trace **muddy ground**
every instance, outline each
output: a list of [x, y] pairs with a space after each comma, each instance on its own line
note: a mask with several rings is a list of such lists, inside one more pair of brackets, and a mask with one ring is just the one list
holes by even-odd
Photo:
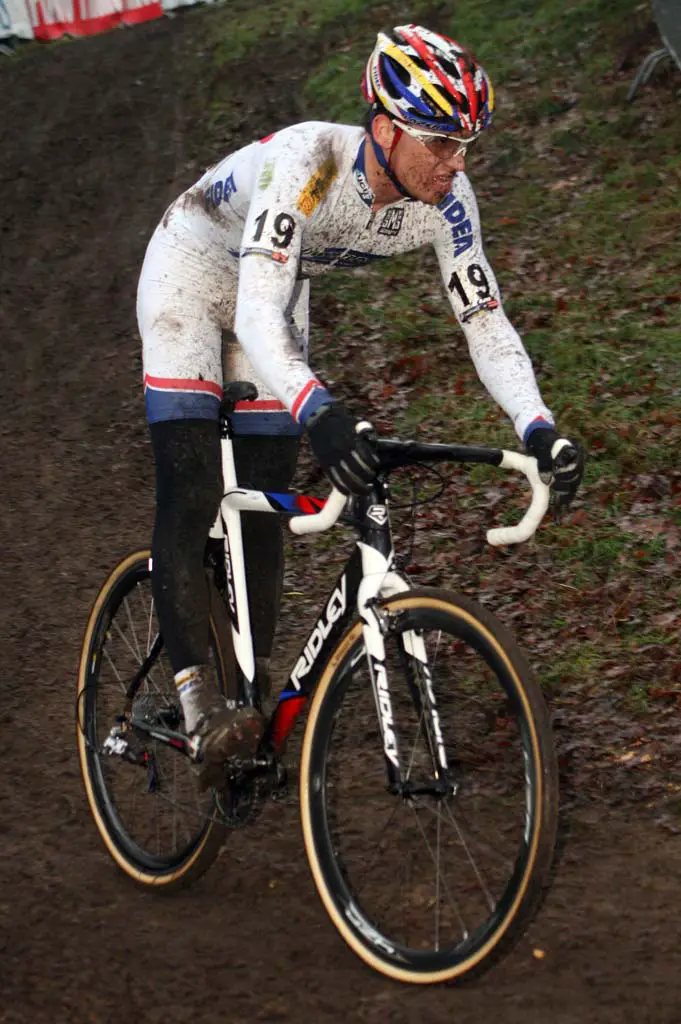
[[[552, 894], [528, 935], [508, 958], [484, 978], [465, 988], [424, 990], [401, 987], [372, 974], [344, 947], [317, 899], [303, 853], [295, 799], [267, 810], [255, 828], [239, 834], [201, 882], [181, 896], [164, 898], [138, 891], [116, 872], [89, 817], [77, 764], [73, 709], [79, 646], [87, 614], [104, 575], [127, 550], [147, 543], [152, 519], [151, 465], [141, 390], [141, 363], [134, 319], [134, 288], [147, 237], [172, 196], [199, 173], [201, 156], [190, 144], [195, 110], [182, 56], [199, 22], [194, 16], [168, 20], [0, 63], [0, 185], [0, 346], [1, 372], [0, 637], [2, 641], [0, 820], [0, 1022], [69, 1022], [276, 1021], [469, 1022], [581, 1024], [681, 1021], [681, 839], [658, 827], [644, 803], [603, 801], [597, 791], [582, 794], [568, 806], [566, 847]], [[250, 137], [292, 119], [278, 92], [248, 114]], [[287, 610], [283, 623], [295, 626], [295, 612]]]

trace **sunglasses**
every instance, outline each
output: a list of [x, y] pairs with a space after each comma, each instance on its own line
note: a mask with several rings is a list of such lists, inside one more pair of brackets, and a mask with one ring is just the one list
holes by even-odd
[[406, 123], [398, 122], [397, 126], [402, 130], [422, 144], [435, 156], [440, 160], [444, 160], [466, 154], [468, 147], [478, 138], [477, 134], [464, 139], [454, 137], [450, 134], [447, 135], [428, 131], [422, 131]]

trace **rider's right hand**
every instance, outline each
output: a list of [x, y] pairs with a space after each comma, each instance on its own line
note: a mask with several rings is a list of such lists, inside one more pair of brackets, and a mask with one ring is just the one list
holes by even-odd
[[344, 494], [360, 495], [367, 492], [376, 475], [379, 464], [378, 456], [372, 444], [374, 433], [371, 423], [353, 416], [341, 404], [335, 402], [322, 405], [307, 420], [305, 427], [314, 454], [335, 487]]

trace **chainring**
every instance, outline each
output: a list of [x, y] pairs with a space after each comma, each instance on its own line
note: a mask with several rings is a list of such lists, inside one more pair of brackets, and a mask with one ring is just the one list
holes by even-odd
[[266, 800], [269, 790], [267, 778], [261, 774], [250, 773], [237, 780], [230, 780], [223, 788], [214, 788], [214, 796], [216, 809], [221, 819], [228, 828], [235, 829], [241, 829], [253, 823], [259, 816]]

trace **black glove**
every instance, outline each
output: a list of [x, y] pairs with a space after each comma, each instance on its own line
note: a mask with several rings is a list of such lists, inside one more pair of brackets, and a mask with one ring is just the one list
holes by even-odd
[[536, 458], [540, 475], [543, 481], [551, 486], [555, 494], [555, 503], [560, 508], [565, 508], [570, 505], [582, 480], [584, 469], [584, 453], [580, 446], [573, 440], [565, 437], [552, 428], [536, 427], [526, 440], [526, 448], [529, 454]]
[[371, 424], [354, 416], [338, 403], [329, 403], [321, 406], [309, 417], [305, 426], [314, 455], [336, 488], [344, 494], [360, 495], [366, 492], [374, 479], [379, 465], [378, 456], [371, 442], [373, 428]]

